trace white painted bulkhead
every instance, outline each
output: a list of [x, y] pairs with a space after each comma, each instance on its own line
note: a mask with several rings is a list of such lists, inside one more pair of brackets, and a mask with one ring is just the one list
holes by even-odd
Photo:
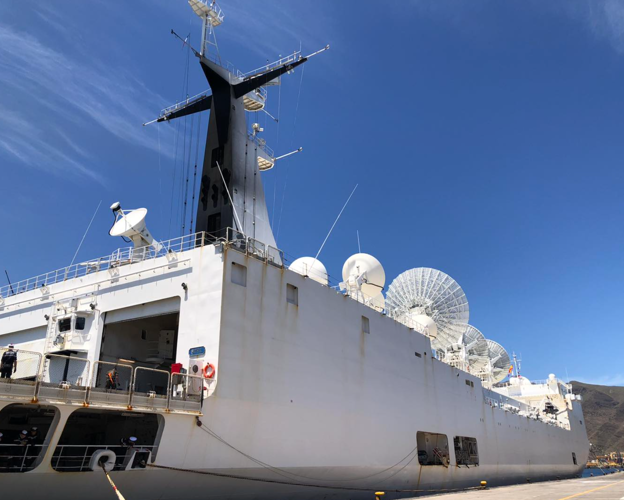
[[[380, 313], [310, 279], [226, 247], [210, 245], [179, 253], [173, 263], [164, 257], [120, 267], [117, 277], [103, 271], [51, 286], [48, 301], [36, 290], [7, 299], [0, 313], [0, 345], [8, 338], [22, 348], [33, 346], [33, 331], [46, 330], [45, 316], [53, 301], [85, 296], [95, 307], [86, 356], [93, 362], [99, 354], [101, 335], [106, 314], [123, 315], [131, 306], [141, 310], [176, 296], [180, 301], [177, 361], [189, 367], [188, 349], [205, 345], [207, 361], [216, 365], [216, 381], [203, 405], [202, 423], [228, 443], [217, 441], [189, 415], [167, 413], [155, 463], [169, 467], [225, 472], [299, 483], [359, 488], [433, 490], [474, 486], [482, 480], [497, 484], [571, 476], [580, 472], [587, 459], [588, 445], [579, 401], [571, 401], [570, 431], [486, 405], [480, 379], [432, 358], [429, 339]], [[207, 492], [218, 498], [283, 496], [304, 498], [331, 497], [370, 497], [370, 492], [319, 489], [254, 482], [148, 468], [112, 473], [125, 497], [135, 500], [207, 498]], [[79, 406], [59, 405], [62, 415], [50, 440], [46, 457], [33, 472], [2, 475], [8, 489], [36, 495], [42, 485], [48, 485], [63, 498], [108, 498], [109, 490], [93, 491], [94, 481], [105, 485], [103, 474], [95, 472], [59, 473], [49, 463], [67, 416]], [[420, 466], [416, 452], [416, 434], [421, 431], [447, 435], [451, 466]], [[454, 436], [477, 438], [479, 467], [457, 467], [452, 444]], [[270, 470], [240, 453], [261, 461], [283, 471]], [[370, 334], [362, 331], [362, 315], [368, 318]], [[572, 452], [577, 455], [578, 465], [573, 465]], [[413, 496], [412, 492], [390, 497]]]

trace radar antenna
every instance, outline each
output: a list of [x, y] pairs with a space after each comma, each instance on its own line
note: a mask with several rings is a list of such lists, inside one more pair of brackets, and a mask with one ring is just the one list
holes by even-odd
[[469, 317], [469, 311], [467, 299], [461, 287], [449, 276], [441, 271], [429, 268], [415, 268], [400, 274], [391, 284], [386, 295], [386, 307], [388, 315], [430, 337], [432, 346], [437, 351], [443, 351], [452, 345], [458, 343], [466, 328]]

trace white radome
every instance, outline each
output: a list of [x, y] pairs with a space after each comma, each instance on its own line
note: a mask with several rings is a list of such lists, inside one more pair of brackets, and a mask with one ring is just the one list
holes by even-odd
[[349, 283], [363, 276], [363, 278], [360, 290], [366, 297], [375, 297], [379, 295], [385, 284], [385, 272], [381, 263], [376, 258], [371, 255], [363, 253], [359, 253], [353, 255], [346, 260], [343, 266], [342, 272], [342, 276], [345, 283]]
[[409, 318], [412, 322], [416, 324], [415, 329], [423, 328], [421, 332], [432, 338], [437, 338], [437, 326], [434, 320], [430, 317], [424, 314], [418, 314], [408, 313]]
[[328, 285], [328, 274], [325, 266], [318, 260], [312, 257], [301, 257], [292, 262], [292, 263], [289, 267], [290, 270], [307, 277], [324, 285]]

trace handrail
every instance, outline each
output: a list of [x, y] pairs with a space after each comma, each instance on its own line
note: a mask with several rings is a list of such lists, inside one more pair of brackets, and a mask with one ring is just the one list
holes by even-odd
[[131, 387], [129, 402], [128, 407], [132, 408], [132, 404], [136, 391], [137, 374], [139, 370], [146, 371], [161, 373], [166, 375], [167, 379], [166, 400], [166, 404], [165, 409], [169, 409], [170, 398], [171, 388], [171, 373], [165, 370], [154, 369], [138, 366], [134, 370], [134, 375]]
[[49, 286], [54, 284], [90, 274], [99, 271], [111, 269], [127, 263], [132, 263], [164, 256], [174, 253], [187, 251], [204, 245], [205, 239], [203, 231], [160, 242], [161, 247], [157, 252], [153, 247], [149, 246], [138, 248], [130, 247], [120, 248], [105, 256], [85, 261], [8, 285], [0, 287], [0, 306], [5, 298], [39, 289], [43, 297], [50, 293]]

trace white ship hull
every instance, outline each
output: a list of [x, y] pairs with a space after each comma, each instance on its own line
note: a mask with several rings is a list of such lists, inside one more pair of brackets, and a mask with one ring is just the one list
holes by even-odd
[[[96, 362], [108, 348], [116, 320], [162, 314], [174, 298], [180, 311], [175, 360], [189, 367], [188, 349], [204, 345], [206, 361], [216, 366], [216, 375], [201, 409], [201, 428], [192, 412], [154, 410], [162, 418], [152, 461], [146, 469], [114, 471], [111, 476], [127, 500], [231, 498], [371, 498], [371, 490], [385, 490], [391, 498], [416, 496], [418, 492], [476, 487], [483, 479], [492, 485], [578, 476], [587, 461], [588, 444], [580, 402], [570, 398], [557, 426], [490, 405], [493, 393], [482, 388], [480, 379], [432, 358], [429, 339], [372, 309], [314, 281], [230, 248], [210, 245], [178, 253], [174, 264], [164, 257], [120, 266], [115, 276], [104, 270], [53, 285], [45, 300], [37, 289], [7, 298], [0, 312], [0, 339], [15, 342], [20, 349], [43, 351], [50, 328], [43, 315], [56, 303], [70, 297], [97, 305], [88, 331], [71, 341], [84, 349], [76, 356]], [[29, 498], [112, 498], [103, 471], [59, 472], [54, 466], [69, 415], [82, 409], [82, 401], [60, 402], [39, 397], [39, 404], [58, 408], [58, 418], [46, 436], [46, 450], [33, 471], [2, 474], [3, 491]], [[448, 438], [448, 465], [420, 465], [417, 438], [418, 432], [437, 433]], [[452, 441], [458, 435], [477, 439], [478, 466], [459, 465]], [[91, 400], [89, 409], [130, 413], [121, 405], [104, 407]], [[258, 481], [197, 473], [201, 471], [262, 479]], [[0, 411], [8, 404], [24, 403], [5, 394]], [[289, 302], [288, 285], [296, 287], [296, 304]], [[362, 331], [362, 315], [370, 320], [370, 334]], [[156, 470], [152, 465], [184, 469], [189, 471]], [[82, 380], [94, 381], [85, 369]], [[150, 413], [144, 406], [131, 411]], [[46, 375], [52, 383], [53, 368]]]

